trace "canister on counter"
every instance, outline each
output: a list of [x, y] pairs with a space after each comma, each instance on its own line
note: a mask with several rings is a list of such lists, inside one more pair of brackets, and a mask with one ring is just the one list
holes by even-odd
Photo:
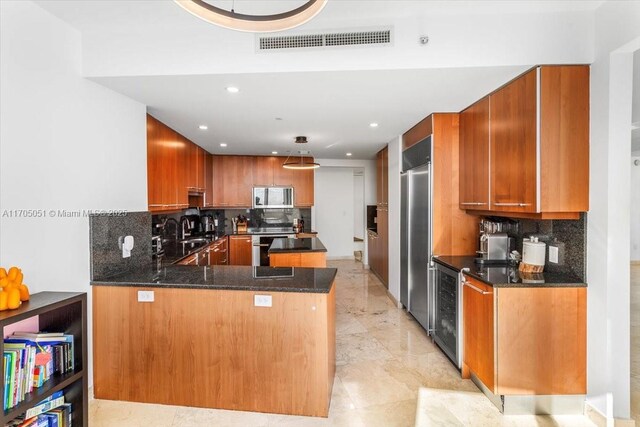
[[533, 273], [540, 273], [544, 271], [544, 269], [546, 258], [546, 244], [543, 242], [539, 242], [537, 237], [532, 237], [528, 239], [523, 240], [523, 250], [522, 261], [519, 266], [519, 270], [522, 272]]

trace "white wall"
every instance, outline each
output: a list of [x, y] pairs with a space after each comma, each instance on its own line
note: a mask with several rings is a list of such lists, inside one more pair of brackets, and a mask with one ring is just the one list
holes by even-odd
[[587, 248], [588, 316], [588, 402], [608, 417], [629, 418], [630, 353], [629, 302], [629, 260], [628, 256], [630, 213], [630, 168], [629, 164], [630, 138], [632, 67], [631, 44], [640, 42], [640, 2], [615, 2], [607, 1], [595, 11], [595, 57], [591, 69], [591, 132], [590, 205]]
[[99, 209], [146, 210], [146, 142], [145, 107], [81, 77], [81, 37], [76, 30], [28, 1], [1, 1], [0, 6], [0, 68], [0, 207], [4, 215], [0, 215], [0, 265], [5, 266], [17, 265], [23, 269], [25, 280], [33, 292], [48, 290], [89, 291], [89, 231], [88, 218], [15, 218], [7, 215], [20, 209], [53, 210]]
[[[316, 162], [320, 163], [321, 168], [316, 171], [315, 179], [317, 184], [318, 178], [317, 172], [325, 168], [331, 168], [335, 167], [342, 168], [346, 168], [352, 171], [355, 169], [364, 170], [364, 201], [365, 205], [376, 205], [376, 165], [375, 160], [361, 160], [355, 159], [351, 160], [341, 159], [316, 159]], [[313, 213], [313, 221], [312, 225], [314, 229], [320, 232], [317, 228], [316, 218], [318, 214], [319, 205], [317, 192], [316, 194], [316, 201]], [[363, 259], [363, 263], [368, 267], [368, 243], [366, 238], [365, 240]], [[324, 236], [320, 235], [321, 241]]]
[[635, 166], [634, 162], [636, 161], [640, 163], [640, 156], [635, 156], [631, 158], [631, 197], [630, 201], [631, 205], [631, 211], [630, 215], [631, 221], [631, 261], [640, 261], [640, 164]]
[[354, 246], [353, 242], [354, 230], [354, 206], [353, 202], [354, 194], [354, 169], [335, 167], [322, 167], [315, 171], [315, 212], [313, 216], [314, 227], [327, 250], [327, 259], [353, 257]]
[[366, 220], [366, 210], [364, 200], [364, 173], [359, 171], [354, 171], [354, 175], [353, 179], [354, 183], [353, 193], [354, 219], [354, 237], [356, 237], [364, 240], [365, 236]]
[[389, 291], [397, 301], [400, 301], [400, 251], [401, 247], [400, 232], [400, 176], [401, 166], [402, 138], [399, 137], [389, 142], [388, 147], [388, 158], [389, 212]]

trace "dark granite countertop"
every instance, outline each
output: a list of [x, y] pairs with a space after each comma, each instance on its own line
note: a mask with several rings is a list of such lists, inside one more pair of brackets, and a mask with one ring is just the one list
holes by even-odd
[[298, 239], [286, 238], [278, 238], [273, 240], [268, 252], [271, 253], [318, 252], [327, 252], [327, 250], [320, 240], [319, 238], [302, 238]]
[[495, 287], [586, 287], [587, 285], [584, 281], [572, 273], [546, 271], [543, 273], [520, 273], [516, 265], [502, 265], [498, 266], [494, 265], [486, 266], [475, 264], [475, 256], [437, 256], [432, 259], [438, 263], [459, 272], [464, 269], [464, 273], [469, 276]]
[[90, 285], [140, 287], [155, 287], [232, 290], [246, 290], [266, 292], [292, 292], [315, 293], [328, 293], [332, 286], [337, 272], [336, 268], [264, 267], [236, 266], [215, 266], [203, 267], [170, 265], [158, 272], [150, 266], [98, 280], [92, 280]]
[[164, 256], [163, 261], [166, 264], [171, 264], [176, 262], [207, 247], [211, 244], [225, 237], [225, 235], [219, 235], [217, 236], [208, 236], [206, 241], [194, 243], [182, 243], [179, 241], [167, 241], [163, 243]]

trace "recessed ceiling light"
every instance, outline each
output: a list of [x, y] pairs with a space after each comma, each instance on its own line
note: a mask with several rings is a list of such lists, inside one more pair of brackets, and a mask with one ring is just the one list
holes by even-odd
[[370, 123], [369, 126], [373, 128], [377, 128], [379, 125], [378, 123], [374, 122]]
[[279, 153], [276, 151], [272, 151], [272, 155], [273, 154], [275, 155]]
[[352, 153], [348, 152], [347, 154], [346, 152], [346, 156], [352, 156]]
[[227, 143], [220, 143], [220, 147], [227, 147]]
[[232, 86], [230, 86], [225, 89], [230, 93], [237, 93], [239, 92], [239, 88]]
[[208, 128], [208, 126], [206, 125], [200, 125], [199, 128], [201, 130], [207, 130]]

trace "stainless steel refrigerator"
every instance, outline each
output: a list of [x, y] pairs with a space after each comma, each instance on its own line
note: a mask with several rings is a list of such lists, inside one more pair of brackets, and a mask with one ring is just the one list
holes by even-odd
[[422, 326], [430, 332], [434, 323], [433, 294], [432, 236], [432, 141], [430, 136], [403, 152], [401, 179], [401, 289], [400, 298], [401, 302]]

